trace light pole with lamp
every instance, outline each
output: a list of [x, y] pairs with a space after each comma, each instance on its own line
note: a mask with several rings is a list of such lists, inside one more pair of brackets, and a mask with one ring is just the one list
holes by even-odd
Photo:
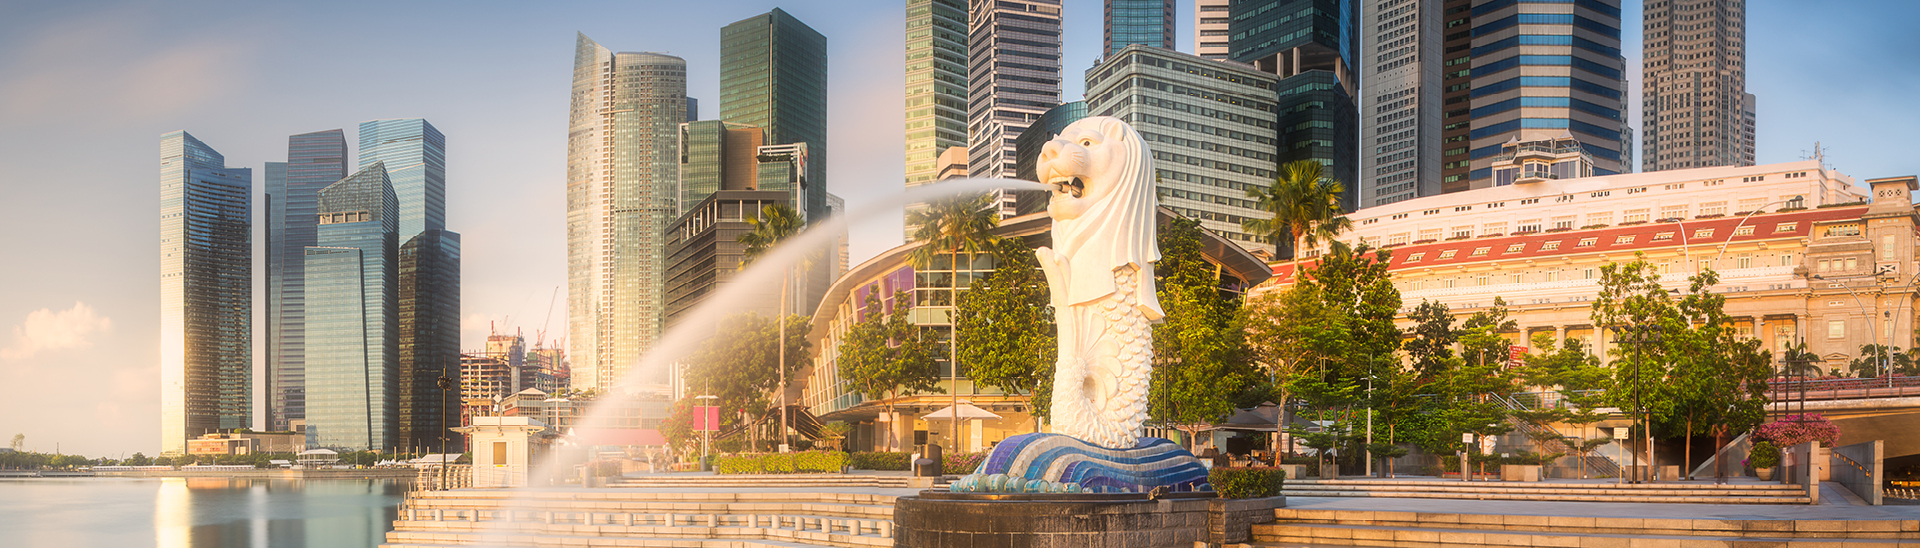
[[[699, 409], [702, 432], [702, 456], [700, 466], [702, 470], [706, 470], [709, 454], [710, 437], [714, 426], [712, 423], [717, 413], [709, 410], [715, 406], [695, 406]], [[718, 400], [716, 395], [700, 395], [695, 397], [696, 400]]]
[[440, 437], [441, 454], [439, 455], [441, 472], [441, 479], [440, 486], [443, 490], [447, 487], [449, 463], [447, 461], [447, 433], [449, 429], [447, 425], [447, 395], [454, 386], [453, 379], [443, 373], [437, 380], [437, 385], [441, 393], [441, 428], [439, 433]]
[[[1635, 324], [1635, 325], [1613, 327], [1616, 339], [1632, 345], [1634, 367], [1632, 380], [1633, 388], [1634, 408], [1632, 418], [1633, 429], [1638, 433], [1640, 443], [1648, 443], [1647, 448], [1651, 449], [1649, 432], [1645, 429], [1641, 399], [1645, 364], [1645, 344], [1659, 344], [1661, 337], [1658, 325]], [[1633, 455], [1634, 478], [1631, 483], [1642, 483], [1642, 477], [1654, 466], [1649, 455], [1648, 469], [1640, 469], [1640, 453], [1639, 443], [1635, 443], [1632, 449]]]

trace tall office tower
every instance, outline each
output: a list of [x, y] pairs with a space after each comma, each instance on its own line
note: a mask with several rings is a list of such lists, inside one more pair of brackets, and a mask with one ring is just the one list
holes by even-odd
[[[825, 182], [827, 154], [827, 43], [825, 37], [781, 9], [776, 8], [769, 12], [732, 23], [722, 29], [721, 46], [720, 119], [759, 127], [765, 130], [765, 144], [807, 143], [811, 154], [807, 177], [809, 181]], [[812, 217], [822, 217], [826, 212], [825, 186], [817, 184], [807, 190], [804, 205], [798, 208]]]
[[[830, 253], [833, 268], [828, 276], [828, 280], [837, 280], [850, 269], [850, 240], [846, 227], [842, 226], [839, 230], [833, 249]], [[828, 193], [828, 209], [830, 218], [837, 218], [847, 213], [847, 207], [844, 199], [837, 195]]]
[[1442, 0], [1442, 10], [1438, 25], [1443, 35], [1442, 41], [1441, 82], [1442, 89], [1441, 136], [1442, 145], [1440, 190], [1442, 194], [1468, 190], [1470, 186], [1469, 175], [1472, 170], [1472, 158], [1468, 145], [1472, 127], [1470, 102], [1472, 98], [1472, 31], [1472, 0]]
[[[1062, 17], [1060, 0], [1000, 0], [991, 2], [972, 2], [970, 16], [968, 94], [969, 169], [971, 177], [1013, 177], [1016, 172], [1016, 139], [1047, 110], [1061, 104], [1061, 51]], [[1017, 212], [1016, 194], [1002, 191], [996, 196], [1003, 219]]]
[[687, 102], [685, 122], [691, 122], [699, 120], [698, 113], [698, 104], [697, 99], [690, 97], [685, 98]]
[[359, 146], [358, 169], [364, 169], [376, 163], [384, 163], [399, 201], [397, 236], [402, 242], [427, 230], [446, 228], [445, 189], [446, 152], [444, 135], [423, 119], [389, 119], [361, 122], [359, 129]]
[[1355, 98], [1358, 80], [1355, 51], [1360, 46], [1355, 0], [1238, 0], [1230, 6], [1229, 60], [1255, 65], [1261, 71], [1279, 76], [1277, 109], [1279, 138], [1277, 164], [1310, 159], [1326, 165], [1326, 175], [1342, 183], [1349, 191], [1342, 193], [1343, 207], [1350, 212], [1358, 205], [1356, 186], [1359, 174], [1358, 115]]
[[398, 199], [382, 163], [377, 162], [317, 192], [318, 233], [316, 245], [305, 249], [307, 437], [310, 446], [353, 451], [391, 448], [398, 440], [397, 408], [399, 388], [397, 258]]
[[678, 129], [686, 115], [686, 72], [684, 59], [656, 53], [614, 53], [581, 34], [578, 38], [571, 100], [568, 163], [568, 350], [582, 370], [574, 379], [574, 388], [608, 388], [656, 342], [662, 325], [664, 233], [678, 209]]
[[456, 426], [458, 394], [452, 391], [443, 395], [437, 380], [442, 376], [457, 380], [459, 376], [460, 294], [460, 234], [445, 230], [429, 229], [405, 241], [398, 249], [398, 388], [397, 401], [398, 447], [439, 450], [442, 436], [447, 435], [449, 451], [457, 448], [459, 436], [444, 434], [446, 428]]
[[1743, 138], [1743, 165], [1748, 166], [1756, 165], [1757, 129], [1757, 97], [1749, 92], [1743, 98], [1742, 134]]
[[967, 107], [968, 13], [966, 0], [908, 0], [906, 29], [905, 156], [906, 187], [913, 187], [937, 181], [937, 158], [946, 148], [967, 145]]
[[679, 170], [678, 215], [683, 215], [713, 193], [722, 190], [746, 190], [754, 188], [759, 166], [756, 155], [763, 142], [764, 133], [760, 128], [749, 125], [716, 120], [681, 123], [678, 135]]
[[188, 440], [217, 430], [252, 427], [251, 280], [251, 169], [226, 167], [223, 155], [182, 130], [160, 136], [160, 242], [161, 246], [160, 395], [162, 452], [185, 455]]
[[1749, 94], [1745, 91], [1745, 0], [1656, 0], [1643, 5], [1642, 134], [1642, 171], [1723, 166], [1752, 166], [1754, 161], [1746, 155], [1747, 138], [1745, 126]]
[[1278, 78], [1245, 65], [1217, 62], [1167, 49], [1133, 45], [1107, 57], [1102, 64], [1087, 71], [1085, 112], [1086, 116], [1114, 116], [1131, 124], [1152, 145], [1157, 193], [1159, 205], [1201, 222], [1202, 226], [1252, 249], [1257, 238], [1242, 229], [1243, 220], [1265, 215], [1246, 197], [1248, 188], [1269, 186], [1275, 176], [1276, 140], [1272, 132], [1278, 114], [1273, 101]]
[[[759, 162], [757, 176], [752, 190], [785, 192], [795, 202], [812, 194], [817, 185], [809, 179], [811, 156], [811, 147], [807, 142], [761, 146], [756, 156]], [[788, 313], [809, 314], [824, 296], [833, 279], [834, 264], [826, 247], [820, 247], [825, 254], [815, 256], [810, 265], [796, 275], [794, 290], [789, 293]], [[809, 227], [830, 217], [833, 213], [829, 199], [829, 207], [816, 214], [801, 213]], [[845, 226], [836, 228], [844, 238]]]
[[[757, 217], [765, 206], [773, 204], [791, 204], [792, 194], [785, 192], [738, 189], [724, 189], [708, 195], [677, 219], [668, 232], [666, 299], [666, 324], [669, 329], [690, 329], [690, 336], [705, 337], [715, 334], [714, 322], [687, 326], [691, 311], [719, 292], [743, 297], [722, 315], [752, 312], [764, 317], [774, 317], [780, 310], [781, 285], [777, 282], [749, 285], [734, 284], [733, 280], [740, 272], [743, 261], [744, 246], [738, 244], [738, 237], [753, 230], [748, 220]], [[796, 314], [812, 314], [810, 309]]]
[[1213, 60], [1228, 60], [1230, 52], [1229, 33], [1230, 9], [1231, 0], [1195, 0], [1195, 14], [1194, 53], [1202, 57]]
[[[1061, 133], [1068, 125], [1087, 116], [1087, 106], [1085, 101], [1073, 101], [1061, 105], [1047, 111], [1016, 139], [1016, 179], [1041, 182], [1037, 169], [1039, 157], [1046, 143]], [[1045, 211], [1050, 199], [1047, 192], [1021, 193], [1017, 205], [1017, 211], [1020, 215]]]
[[286, 162], [268, 162], [265, 173], [266, 255], [267, 284], [266, 291], [267, 428], [278, 431], [291, 430], [291, 421], [304, 419], [304, 335], [305, 317], [304, 294], [304, 257], [306, 248], [317, 243], [316, 192], [347, 176], [348, 150], [343, 130], [335, 129], [290, 136]]
[[1509, 141], [1536, 142], [1571, 135], [1594, 160], [1594, 174], [1603, 175], [1624, 171], [1622, 145], [1626, 128], [1623, 59], [1620, 55], [1620, 0], [1590, 0], [1566, 3], [1493, 1], [1477, 3], [1471, 10], [1471, 111], [1469, 187], [1497, 186], [1491, 167]]
[[1365, 67], [1360, 97], [1360, 162], [1357, 181], [1349, 182], [1347, 191], [1355, 193], [1357, 207], [1369, 207], [1440, 193], [1442, 138], [1442, 39], [1441, 16], [1443, 0], [1362, 0], [1361, 48], [1361, 52], [1374, 60]]
[[1111, 55], [1128, 45], [1137, 44], [1175, 50], [1175, 0], [1104, 0], [1103, 55]]

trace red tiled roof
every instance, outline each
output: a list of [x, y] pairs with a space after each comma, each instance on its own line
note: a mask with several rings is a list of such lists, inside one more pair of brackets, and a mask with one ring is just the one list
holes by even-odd
[[[1393, 247], [1391, 270], [1448, 266], [1502, 260], [1525, 259], [1602, 252], [1629, 252], [1669, 248], [1710, 246], [1715, 248], [1729, 241], [1751, 241], [1808, 237], [1815, 222], [1859, 219], [1868, 208], [1864, 205], [1756, 215], [1745, 220], [1745, 226], [1754, 227], [1753, 234], [1736, 237], [1732, 235], [1745, 216], [1732, 216], [1671, 222], [1654, 222], [1625, 226], [1617, 225], [1598, 229], [1532, 233], [1515, 236], [1472, 238]], [[1293, 282], [1292, 263], [1281, 262], [1273, 266], [1276, 281]], [[1776, 232], [1774, 227], [1782, 223], [1794, 223], [1793, 230]], [[1594, 246], [1579, 247], [1578, 243], [1587, 238], [1595, 238]], [[1542, 250], [1546, 243], [1560, 241], [1556, 250]], [[1670, 239], [1653, 240], [1664, 231], [1673, 233]], [[1701, 230], [1713, 230], [1710, 236], [1694, 238]], [[1488, 247], [1486, 255], [1474, 256], [1474, 250]], [[1455, 256], [1441, 260], [1441, 254], [1452, 249]], [[1515, 243], [1524, 246], [1517, 252], [1507, 252]], [[1408, 262], [1413, 255], [1424, 253], [1419, 261]], [[1629, 242], [1621, 242], [1622, 236], [1632, 236]], [[1300, 264], [1309, 266], [1317, 261], [1308, 260]]]

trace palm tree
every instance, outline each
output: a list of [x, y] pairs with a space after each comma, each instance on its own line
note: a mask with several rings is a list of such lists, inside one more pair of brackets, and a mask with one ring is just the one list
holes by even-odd
[[[990, 195], [982, 193], [957, 196], [931, 201], [924, 208], [909, 212], [905, 221], [908, 226], [917, 226], [912, 239], [922, 245], [911, 253], [910, 259], [917, 269], [928, 270], [938, 255], [947, 254], [952, 258], [954, 274], [949, 284], [950, 292], [949, 304], [957, 315], [957, 289], [959, 284], [960, 254], [966, 253], [969, 268], [975, 254], [991, 245], [995, 239], [990, 232], [998, 225], [999, 219]], [[952, 398], [953, 411], [952, 450], [958, 454], [958, 362], [956, 348], [957, 331], [949, 331], [949, 357], [953, 383]], [[949, 315], [949, 324], [957, 330], [957, 317]]]
[[1265, 219], [1254, 218], [1243, 221], [1243, 229], [1266, 238], [1274, 243], [1276, 256], [1280, 253], [1280, 243], [1284, 241], [1294, 243], [1293, 276], [1298, 280], [1300, 259], [1305, 251], [1318, 245], [1321, 240], [1331, 240], [1341, 232], [1352, 228], [1352, 222], [1344, 216], [1339, 202], [1345, 188], [1341, 183], [1325, 177], [1322, 164], [1313, 160], [1300, 160], [1280, 166], [1280, 174], [1270, 187], [1248, 186], [1247, 195], [1257, 201], [1257, 208], [1273, 216]]
[[[1320, 240], [1332, 240], [1340, 232], [1352, 228], [1351, 221], [1344, 216], [1339, 200], [1345, 189], [1341, 183], [1325, 177], [1322, 164], [1314, 160], [1299, 160], [1280, 166], [1280, 173], [1269, 187], [1248, 186], [1247, 196], [1255, 199], [1257, 208], [1272, 215], [1266, 219], [1250, 218], [1243, 221], [1242, 226], [1245, 231], [1264, 237], [1274, 243], [1276, 259], [1283, 241], [1293, 243], [1292, 275], [1296, 283], [1300, 278], [1300, 260], [1305, 251], [1317, 245]], [[1284, 435], [1288, 405], [1283, 394], [1278, 417], [1280, 424], [1276, 435]], [[1292, 444], [1283, 438], [1284, 448], [1290, 449]]]
[[[747, 219], [752, 230], [739, 236], [736, 241], [745, 246], [740, 266], [743, 270], [774, 247], [804, 230], [805, 222], [794, 208], [785, 204], [771, 204], [763, 206], [759, 216]], [[792, 270], [790, 265], [782, 276], [780, 301], [776, 321], [779, 329], [776, 343], [778, 359], [777, 363], [781, 417], [779, 433], [781, 444], [785, 443], [789, 421], [786, 397], [787, 389], [785, 353], [787, 344], [786, 337], [788, 294]]]

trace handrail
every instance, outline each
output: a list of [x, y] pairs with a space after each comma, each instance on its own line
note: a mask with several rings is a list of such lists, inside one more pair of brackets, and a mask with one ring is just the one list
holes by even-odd
[[[1566, 436], [1550, 429], [1546, 429], [1554, 435], [1553, 439], [1567, 449], [1569, 455], [1584, 461], [1592, 472], [1617, 476], [1622, 472], [1618, 462], [1604, 455], [1595, 454], [1591, 452], [1585, 455], [1574, 455], [1578, 450], [1573, 444], [1566, 440]], [[1531, 439], [1533, 433], [1542, 432], [1543, 428], [1509, 415], [1508, 421], [1519, 429], [1526, 431]], [[1498, 400], [1510, 410], [1527, 409], [1517, 401], [1497, 394], [1490, 395]]]
[[1872, 472], [1866, 467], [1846, 456], [1836, 451], [1829, 451], [1830, 454], [1843, 460], [1848, 464], [1854, 467], [1862, 472], [1868, 480], [1872, 480], [1873, 476]]

